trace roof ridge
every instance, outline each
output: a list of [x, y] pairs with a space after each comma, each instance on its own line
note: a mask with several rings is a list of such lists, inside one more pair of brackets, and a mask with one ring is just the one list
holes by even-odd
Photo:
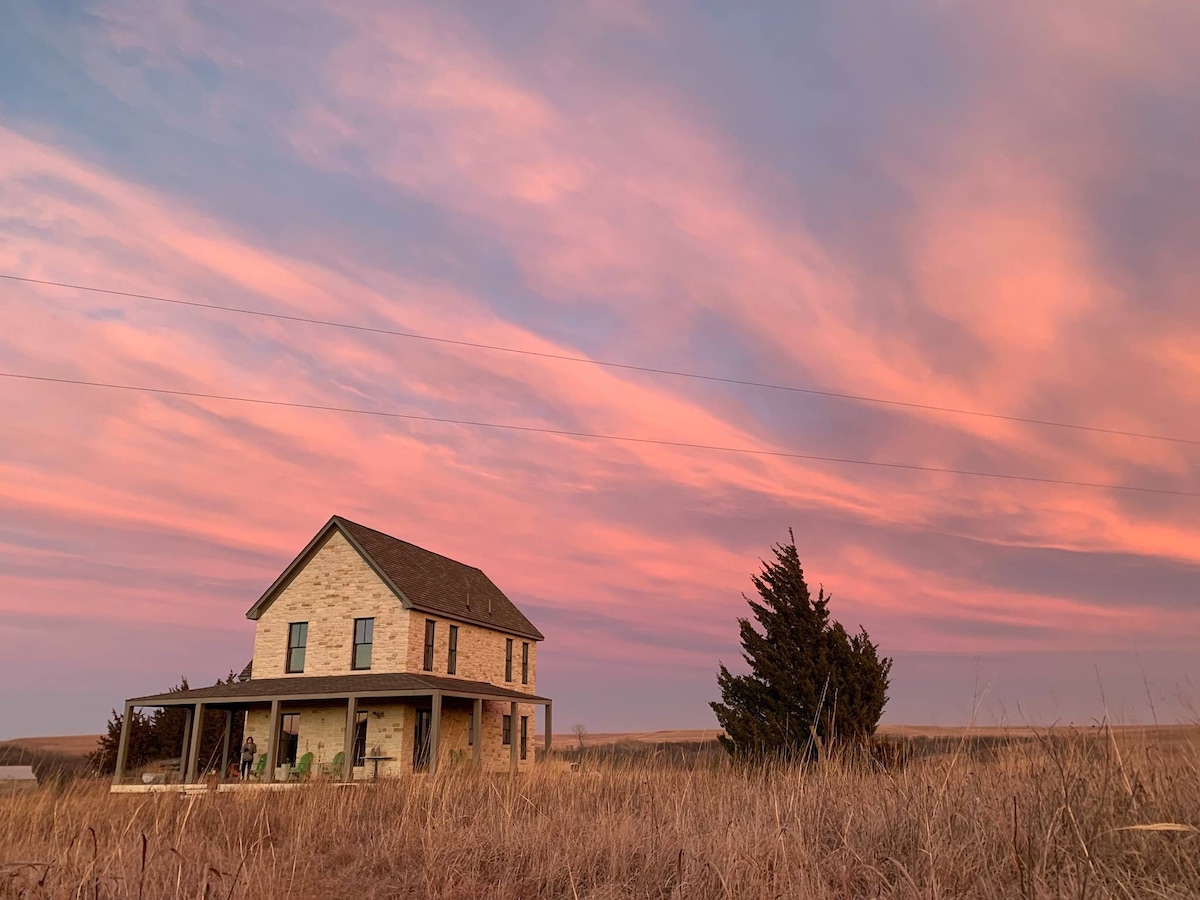
[[339, 515], [335, 514], [332, 518], [342, 523], [351, 525], [374, 533], [393, 541], [404, 544], [426, 553], [439, 557], [464, 568], [476, 571], [487, 577], [485, 573], [478, 567], [467, 564], [441, 553], [437, 552], [371, 527]]

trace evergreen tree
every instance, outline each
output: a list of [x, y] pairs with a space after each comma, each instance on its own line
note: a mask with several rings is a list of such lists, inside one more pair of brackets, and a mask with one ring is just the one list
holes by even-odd
[[[184, 752], [183, 741], [188, 711], [180, 707], [163, 707], [147, 715], [134, 710], [131, 720], [126, 769], [131, 771], [157, 760], [182, 759]], [[225, 728], [224, 711], [207, 709], [203, 717], [199, 755], [199, 765], [202, 771], [218, 767]], [[114, 709], [98, 748], [88, 758], [92, 769], [102, 775], [114, 772], [122, 725], [123, 716]], [[230, 737], [231, 759], [235, 759], [242, 740], [244, 715], [234, 714]], [[172, 693], [189, 690], [187, 678], [181, 678], [179, 683], [167, 691]], [[219, 679], [216, 684], [235, 683], [236, 675], [231, 671], [226, 679]]]
[[773, 547], [775, 561], [762, 563], [762, 574], [751, 578], [761, 600], [746, 599], [758, 628], [747, 618], [738, 619], [744, 658], [751, 669], [748, 675], [733, 675], [722, 663], [717, 677], [722, 701], [710, 703], [725, 733], [720, 741], [731, 754], [741, 757], [773, 756], [787, 760], [807, 760], [836, 743], [862, 743], [873, 735], [886, 703], [892, 659], [878, 656], [878, 648], [863, 629], [853, 636], [829, 616], [829, 597], [821, 587], [815, 599], [809, 591], [792, 534], [790, 544]]
[[[157, 745], [153, 730], [152, 718], [134, 710], [131, 719], [127, 763], [129, 769], [137, 768], [158, 758]], [[97, 749], [90, 754], [88, 760], [90, 768], [100, 775], [111, 775], [115, 769], [116, 760], [124, 717], [114, 709], [106, 727], [106, 732], [100, 739]]]

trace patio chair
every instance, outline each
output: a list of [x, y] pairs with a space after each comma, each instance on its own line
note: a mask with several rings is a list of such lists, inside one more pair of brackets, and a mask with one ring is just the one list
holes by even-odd
[[313, 759], [313, 752], [307, 752], [300, 757], [295, 768], [288, 771], [288, 780], [304, 780], [309, 776]]
[[253, 776], [256, 780], [261, 781], [265, 773], [267, 760], [267, 754], [264, 753], [259, 756], [256, 767], [253, 773]]
[[331, 762], [322, 767], [323, 773], [336, 779], [342, 779], [345, 754], [342, 750], [334, 755]]

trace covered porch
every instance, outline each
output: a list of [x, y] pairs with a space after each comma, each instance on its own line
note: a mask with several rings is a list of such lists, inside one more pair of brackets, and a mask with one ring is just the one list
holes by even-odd
[[[234, 783], [278, 786], [300, 768], [306, 777], [322, 773], [325, 778], [345, 782], [412, 772], [434, 773], [449, 764], [516, 773], [534, 760], [535, 707], [544, 707], [543, 753], [551, 750], [552, 704], [549, 699], [493, 684], [455, 678], [398, 673], [384, 674], [365, 673], [353, 675], [293, 677], [258, 679], [126, 700], [113, 781], [115, 791], [161, 786], [126, 785], [132, 713], [139, 708], [181, 708], [186, 715], [179, 779], [184, 786], [200, 784], [216, 759], [200, 760], [204, 712], [222, 710], [226, 722], [219, 748], [218, 784], [229, 781], [230, 767], [242, 750], [231, 743], [235, 715], [245, 716], [246, 731], [259, 742], [251, 781]], [[308, 760], [297, 767], [301, 748]]]

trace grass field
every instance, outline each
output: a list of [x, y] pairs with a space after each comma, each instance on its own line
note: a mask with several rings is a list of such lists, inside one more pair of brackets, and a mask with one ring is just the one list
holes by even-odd
[[181, 897], [658, 898], [1009, 898], [1194, 898], [1200, 895], [1200, 734], [1194, 728], [1120, 732], [1097, 731], [945, 742], [929, 739], [901, 765], [885, 770], [854, 760], [830, 761], [808, 769], [738, 768], [716, 753], [665, 754], [652, 744], [638, 756], [585, 751], [575, 772], [548, 766], [517, 780], [458, 771], [349, 788], [324, 785], [279, 794], [245, 793], [192, 797], [107, 794], [105, 784], [84, 781], [0, 799], [0, 897]]

